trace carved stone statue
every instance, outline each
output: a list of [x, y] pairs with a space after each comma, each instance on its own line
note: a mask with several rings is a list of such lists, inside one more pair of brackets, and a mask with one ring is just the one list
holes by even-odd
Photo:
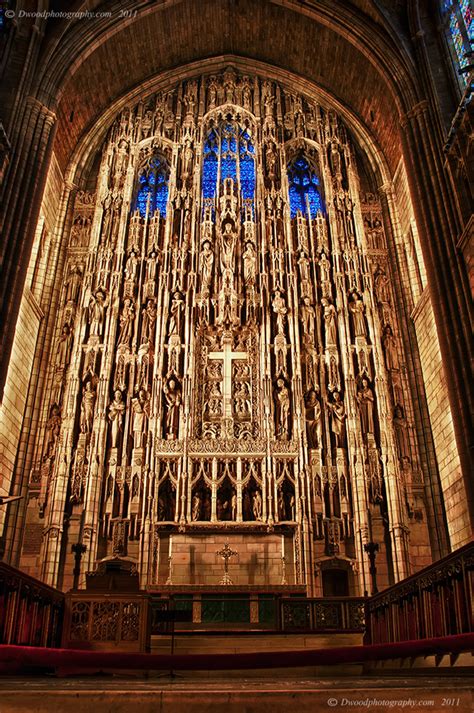
[[276, 375], [287, 375], [287, 359], [288, 345], [284, 334], [280, 332], [275, 337], [274, 343], [275, 363], [276, 366], [275, 371]]
[[331, 412], [331, 429], [335, 438], [336, 447], [340, 447], [343, 443], [344, 431], [344, 423], [346, 416], [345, 408], [339, 392], [335, 391], [333, 394], [333, 401], [327, 404]]
[[312, 285], [310, 270], [310, 265], [309, 261], [307, 257], [303, 251], [301, 251], [297, 263], [299, 268], [299, 272], [301, 281], [301, 295], [310, 297], [312, 292], [311, 283]]
[[165, 384], [163, 390], [167, 405], [166, 424], [166, 436], [169, 440], [178, 438], [179, 428], [179, 416], [181, 401], [181, 390], [179, 384], [176, 379], [170, 378]]
[[148, 400], [146, 391], [144, 389], [140, 389], [138, 396], [132, 399], [133, 423], [132, 427], [134, 439], [134, 448], [141, 448], [143, 445], [143, 437], [148, 409]]
[[108, 416], [111, 423], [111, 448], [117, 448], [119, 435], [122, 431], [123, 427], [123, 416], [126, 408], [121, 391], [117, 389], [114, 394], [114, 400], [110, 403]]
[[135, 282], [137, 276], [138, 262], [138, 258], [134, 250], [132, 250], [129, 255], [126, 262], [125, 267], [125, 277], [127, 281]]
[[382, 268], [379, 268], [376, 272], [374, 278], [374, 284], [376, 297], [379, 304], [386, 303], [390, 303], [390, 296], [389, 281], [386, 274]]
[[64, 324], [62, 328], [62, 332], [58, 342], [56, 356], [56, 366], [62, 368], [66, 367], [69, 363], [72, 348], [73, 336], [70, 326], [68, 324]]
[[315, 346], [310, 336], [303, 334], [303, 351], [302, 358], [306, 368], [305, 370], [306, 386], [309, 389], [313, 389], [318, 386], [319, 387], [318, 369], [319, 357], [318, 351]]
[[236, 382], [234, 393], [234, 411], [236, 416], [243, 417], [249, 417], [251, 405], [249, 387], [246, 381]]
[[61, 423], [60, 408], [56, 403], [53, 403], [50, 409], [49, 418], [46, 424], [46, 434], [44, 452], [44, 460], [51, 458], [55, 452], [60, 432]]
[[311, 389], [306, 395], [305, 399], [308, 439], [310, 448], [322, 447], [322, 435], [321, 412], [321, 405], [315, 390]]
[[96, 336], [100, 337], [102, 334], [105, 316], [105, 310], [107, 302], [105, 293], [99, 288], [91, 297], [88, 310], [89, 312], [90, 336]]
[[245, 248], [243, 255], [244, 278], [245, 286], [248, 288], [254, 286], [255, 284], [257, 268], [257, 256], [255, 248], [252, 242], [248, 241]]
[[361, 385], [357, 393], [357, 400], [359, 404], [359, 408], [361, 417], [362, 429], [364, 433], [374, 433], [374, 395], [367, 379], [363, 378], [361, 382]]
[[237, 236], [230, 221], [229, 221], [224, 224], [224, 229], [221, 238], [221, 261], [222, 283], [224, 287], [229, 289], [233, 287], [234, 265], [234, 261], [236, 241]]
[[262, 499], [261, 495], [260, 490], [255, 490], [253, 497], [252, 507], [254, 519], [257, 521], [261, 520], [262, 516]]
[[78, 300], [83, 277], [82, 272], [80, 265], [75, 264], [72, 265], [67, 279], [65, 283], [66, 289], [65, 302], [72, 302], [76, 305]]
[[124, 302], [122, 313], [120, 317], [120, 328], [118, 340], [118, 345], [124, 345], [129, 346], [133, 331], [133, 325], [135, 314], [135, 308], [131, 299], [127, 298]]
[[284, 323], [287, 311], [285, 300], [281, 293], [280, 289], [277, 289], [274, 295], [272, 305], [273, 311], [276, 315], [277, 327], [277, 333], [284, 333]]
[[352, 316], [352, 320], [355, 337], [366, 337], [366, 325], [364, 313], [365, 312], [365, 308], [364, 304], [357, 293], [355, 291], [349, 304], [349, 310]]
[[193, 151], [190, 140], [187, 140], [183, 153], [182, 162], [182, 180], [184, 185], [186, 185], [192, 177], [193, 167]]
[[274, 144], [271, 142], [267, 144], [265, 151], [265, 161], [268, 179], [273, 182], [276, 177], [276, 171], [277, 157]]
[[96, 393], [93, 387], [92, 381], [88, 379], [83, 389], [81, 405], [80, 426], [81, 433], [89, 433], [92, 431], [95, 401], [96, 397]]
[[214, 260], [214, 254], [211, 248], [210, 242], [206, 240], [203, 244], [200, 256], [201, 285], [202, 292], [206, 292], [209, 290], [212, 277], [212, 271]]
[[382, 338], [382, 342], [384, 350], [386, 367], [388, 371], [399, 370], [399, 363], [397, 347], [397, 341], [394, 336], [390, 325], [387, 325], [384, 330]]
[[326, 294], [327, 288], [330, 284], [330, 264], [324, 252], [322, 252], [319, 260], [319, 264], [321, 281], [323, 288], [323, 294]]
[[176, 335], [181, 336], [182, 317], [182, 313], [184, 309], [184, 301], [182, 296], [180, 292], [176, 291], [173, 295], [170, 310], [169, 336]]
[[209, 416], [222, 416], [222, 395], [220, 383], [215, 381], [209, 384], [208, 389], [208, 397], [204, 405], [204, 412]]
[[201, 511], [201, 495], [197, 492], [193, 495], [192, 502], [192, 507], [191, 518], [193, 522], [199, 520]]
[[303, 332], [303, 334], [307, 335], [311, 338], [314, 338], [314, 329], [315, 311], [308, 296], [304, 296], [300, 309]]
[[154, 341], [157, 312], [156, 303], [154, 299], [149, 299], [143, 311], [142, 332], [142, 343], [149, 343], [153, 345]]
[[276, 431], [277, 437], [281, 437], [288, 436], [288, 422], [290, 411], [290, 392], [283, 379], [279, 378], [276, 383], [276, 387], [274, 396], [275, 400], [276, 426]]
[[326, 338], [325, 342], [325, 346], [337, 346], [337, 314], [335, 306], [324, 297], [321, 302], [323, 309], [323, 316], [325, 324], [325, 334]]
[[393, 425], [401, 459], [411, 459], [411, 454], [409, 441], [408, 428], [403, 409], [398, 403], [394, 408]]

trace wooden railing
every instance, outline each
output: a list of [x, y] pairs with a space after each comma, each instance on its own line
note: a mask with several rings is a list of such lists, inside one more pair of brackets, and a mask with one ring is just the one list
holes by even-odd
[[22, 645], [50, 647], [56, 647], [60, 645], [61, 639], [61, 627], [64, 611], [64, 594], [0, 561], [0, 643]]
[[280, 614], [281, 630], [291, 632], [303, 631], [320, 632], [330, 631], [335, 632], [364, 631], [364, 608], [365, 602], [364, 598], [352, 597], [327, 597], [323, 598], [310, 598], [306, 599], [290, 598], [283, 598], [280, 602]]
[[474, 542], [469, 544], [399, 583], [368, 599], [366, 605], [366, 643], [388, 643], [439, 637], [457, 634], [470, 633], [474, 631], [473, 611], [474, 599]]

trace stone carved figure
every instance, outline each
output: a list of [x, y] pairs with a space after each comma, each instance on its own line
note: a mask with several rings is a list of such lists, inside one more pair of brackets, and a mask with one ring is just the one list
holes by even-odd
[[325, 346], [337, 346], [337, 312], [335, 307], [327, 298], [323, 298], [321, 302], [323, 309], [323, 316], [325, 324], [325, 334], [326, 338], [325, 342]]
[[262, 519], [262, 497], [260, 492], [257, 488], [253, 495], [252, 504], [252, 509], [254, 518], [257, 522]]
[[114, 398], [109, 407], [109, 412], [108, 416], [111, 423], [111, 447], [114, 449], [118, 447], [118, 440], [123, 428], [123, 416], [126, 408], [121, 391], [117, 389], [114, 394]]
[[61, 423], [60, 408], [56, 403], [53, 403], [50, 409], [49, 416], [46, 426], [46, 435], [43, 460], [46, 460], [50, 458], [54, 455], [58, 441], [60, 432]]
[[105, 309], [107, 305], [106, 295], [103, 290], [98, 289], [91, 297], [88, 310], [89, 314], [90, 336], [96, 336], [100, 337], [102, 334], [105, 317]]
[[216, 381], [214, 381], [209, 384], [208, 389], [208, 397], [204, 405], [204, 413], [211, 417], [222, 416], [222, 395], [220, 383]]
[[118, 340], [118, 345], [129, 346], [133, 331], [133, 325], [135, 314], [135, 308], [131, 299], [127, 298], [124, 302], [122, 313], [120, 317], [120, 328]]
[[136, 280], [138, 267], [138, 258], [134, 250], [132, 250], [129, 255], [126, 262], [125, 267], [125, 277], [127, 281], [133, 282]]
[[344, 404], [338, 391], [334, 391], [333, 396], [333, 401], [327, 404], [331, 412], [331, 429], [335, 439], [336, 447], [341, 447], [343, 443], [345, 423], [346, 413]]
[[284, 324], [287, 312], [288, 311], [286, 305], [285, 300], [281, 293], [280, 289], [276, 289], [273, 299], [272, 304], [273, 312], [276, 314], [277, 330], [278, 333], [284, 333]]
[[312, 340], [314, 337], [314, 332], [315, 310], [311, 303], [310, 298], [306, 295], [303, 299], [300, 309], [301, 319], [303, 331], [303, 334], [308, 335]]
[[80, 292], [82, 281], [82, 270], [79, 264], [72, 265], [67, 279], [65, 283], [66, 288], [65, 303], [71, 302], [77, 304]]
[[88, 380], [83, 388], [81, 405], [80, 422], [80, 429], [81, 433], [89, 433], [92, 431], [94, 411], [94, 407], [96, 398], [96, 393], [94, 389], [92, 381]]
[[305, 253], [301, 251], [297, 262], [301, 281], [301, 294], [304, 296], [310, 297], [312, 292], [311, 284], [312, 284], [311, 280], [310, 265], [308, 258]]
[[214, 254], [211, 248], [211, 243], [207, 240], [203, 242], [200, 258], [201, 284], [202, 292], [207, 292], [210, 287], [212, 276], [212, 272], [214, 261]]
[[182, 316], [184, 308], [184, 301], [182, 296], [180, 292], [176, 291], [173, 295], [170, 310], [169, 332], [169, 336], [176, 335], [181, 336]]
[[401, 460], [406, 459], [411, 460], [411, 454], [407, 422], [405, 418], [403, 408], [398, 404], [394, 407], [393, 426]]
[[276, 387], [274, 396], [275, 402], [276, 426], [276, 431], [277, 437], [288, 437], [288, 421], [290, 413], [290, 392], [283, 379], [279, 378], [276, 383]]
[[137, 396], [132, 399], [133, 423], [132, 428], [134, 439], [134, 448], [141, 448], [143, 445], [143, 437], [145, 428], [146, 418], [148, 414], [148, 399], [146, 391], [141, 388]]
[[153, 345], [154, 341], [157, 312], [156, 303], [154, 299], [149, 299], [142, 313], [143, 316], [142, 321], [142, 343], [148, 343]]
[[166, 436], [168, 440], [170, 440], [178, 438], [179, 428], [179, 415], [181, 403], [181, 391], [180, 386], [176, 379], [170, 378], [164, 385], [163, 390], [167, 405], [166, 422]]
[[302, 356], [306, 369], [305, 368], [306, 385], [309, 389], [313, 389], [318, 386], [319, 387], [318, 371], [319, 355], [317, 350], [310, 336], [303, 334], [303, 352]]
[[389, 303], [390, 301], [390, 294], [389, 281], [385, 272], [382, 268], [378, 268], [375, 274], [374, 279], [374, 283], [375, 293], [377, 300], [378, 304]]
[[274, 343], [275, 363], [276, 364], [275, 373], [277, 375], [287, 375], [287, 359], [288, 345], [286, 341], [285, 335], [282, 333], [278, 333], [275, 337]]
[[277, 157], [274, 144], [271, 142], [267, 144], [265, 151], [265, 162], [267, 173], [268, 178], [272, 183], [276, 177]]
[[71, 353], [73, 338], [72, 330], [68, 324], [64, 324], [62, 328], [62, 332], [58, 342], [56, 354], [56, 366], [62, 368], [66, 367], [69, 363]]
[[321, 412], [321, 405], [315, 390], [311, 389], [306, 395], [305, 399], [307, 428], [308, 438], [310, 448], [322, 447], [322, 435]]
[[228, 221], [224, 224], [221, 239], [221, 263], [222, 283], [224, 288], [230, 289], [233, 287], [234, 267], [236, 240], [237, 236], [230, 221]]
[[363, 433], [367, 434], [374, 434], [374, 394], [367, 379], [363, 378], [359, 389], [357, 393], [357, 399], [359, 406]]
[[257, 269], [257, 256], [255, 248], [252, 242], [248, 241], [246, 244], [245, 250], [243, 254], [244, 282], [247, 288], [253, 287], [255, 284]]
[[367, 332], [366, 328], [365, 315], [364, 317], [365, 308], [364, 304], [359, 295], [355, 292], [354, 292], [348, 306], [351, 314], [355, 337], [366, 337]]
[[192, 521], [198, 521], [200, 517], [201, 509], [201, 495], [197, 492], [193, 495], [192, 502], [192, 508], [191, 517]]
[[249, 386], [246, 381], [236, 382], [234, 393], [234, 407], [235, 415], [241, 417], [248, 417], [250, 414], [251, 404]]
[[393, 334], [391, 326], [387, 325], [384, 330], [382, 338], [382, 342], [384, 350], [386, 367], [388, 371], [399, 370], [399, 363], [397, 347], [397, 340]]

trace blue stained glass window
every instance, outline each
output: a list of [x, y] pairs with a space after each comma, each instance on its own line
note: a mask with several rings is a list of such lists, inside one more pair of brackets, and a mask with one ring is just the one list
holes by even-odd
[[472, 7], [471, 0], [448, 0], [442, 3], [442, 10], [446, 20], [449, 33], [450, 45], [457, 69], [464, 84], [467, 84], [468, 68], [472, 61], [472, 44], [474, 40], [474, 17]]
[[204, 145], [202, 189], [204, 199], [212, 198], [216, 195], [218, 175], [221, 182], [228, 178], [232, 178], [238, 185], [244, 199], [253, 199], [255, 192], [255, 169], [254, 158], [255, 150], [250, 135], [246, 129], [241, 129], [237, 123], [226, 122], [217, 128], [210, 131]]
[[318, 189], [319, 181], [317, 177], [310, 167], [309, 163], [303, 155], [300, 155], [292, 161], [288, 167], [289, 188], [290, 208], [291, 218], [296, 217], [297, 213], [301, 212], [303, 216], [309, 214], [311, 219], [315, 218], [318, 211], [323, 211], [323, 202], [320, 193]]
[[240, 159], [240, 179], [242, 195], [244, 199], [251, 199], [254, 197], [255, 189], [255, 167], [253, 157], [246, 155]]
[[158, 209], [162, 217], [166, 217], [168, 198], [168, 169], [164, 160], [160, 156], [155, 156], [146, 162], [146, 164], [139, 175], [139, 186], [135, 203], [134, 210], [138, 209], [142, 217], [145, 217], [148, 209], [148, 215], [152, 215]]

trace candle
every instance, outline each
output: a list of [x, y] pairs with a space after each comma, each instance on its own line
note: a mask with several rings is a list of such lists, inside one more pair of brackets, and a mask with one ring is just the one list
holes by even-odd
[[285, 539], [284, 535], [281, 536], [282, 553], [281, 554], [283, 560], [285, 557]]
[[169, 540], [169, 559], [171, 559], [172, 555], [172, 536], [170, 533]]

